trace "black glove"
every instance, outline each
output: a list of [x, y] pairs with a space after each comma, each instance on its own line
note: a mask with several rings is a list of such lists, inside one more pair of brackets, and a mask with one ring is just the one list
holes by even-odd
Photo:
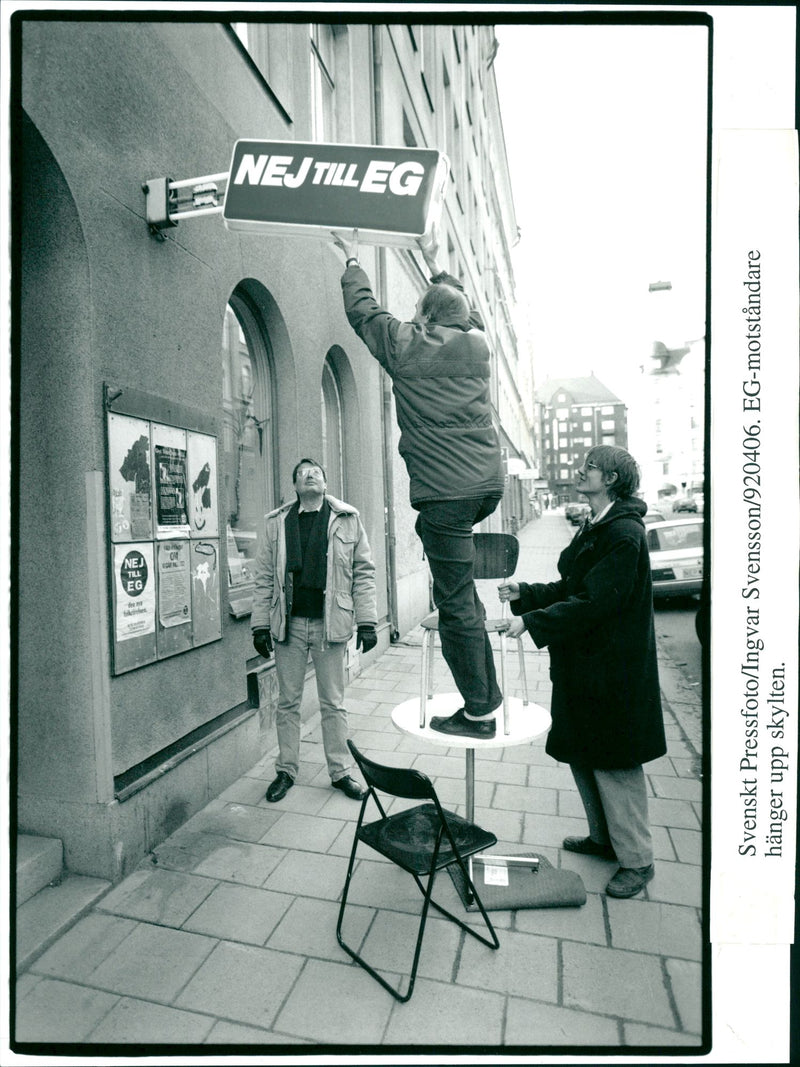
[[364, 625], [359, 625], [357, 629], [357, 633], [356, 650], [361, 649], [364, 653], [368, 652], [376, 646], [377, 642], [377, 636], [375, 628], [372, 624], [366, 624]]
[[253, 631], [253, 644], [257, 652], [262, 656], [267, 659], [271, 657], [273, 653], [273, 645], [271, 636], [271, 632], [269, 628], [260, 628]]

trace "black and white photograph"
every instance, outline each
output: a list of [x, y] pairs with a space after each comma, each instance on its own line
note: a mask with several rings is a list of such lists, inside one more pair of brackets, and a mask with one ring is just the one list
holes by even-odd
[[4, 588], [8, 588], [7, 943], [2, 1038], [7, 1063], [74, 1063], [631, 1062], [789, 1063], [799, 1049], [791, 1005], [797, 824], [798, 284], [795, 5], [88, 3], [15, 1], [2, 6], [4, 298]]

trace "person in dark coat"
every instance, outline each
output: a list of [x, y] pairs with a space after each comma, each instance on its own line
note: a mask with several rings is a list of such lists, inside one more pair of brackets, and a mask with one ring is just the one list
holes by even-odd
[[505, 487], [500, 443], [492, 418], [490, 352], [479, 314], [471, 308], [458, 279], [438, 269], [438, 238], [418, 242], [431, 276], [431, 284], [419, 298], [413, 322], [401, 322], [380, 306], [350, 244], [334, 232], [334, 243], [344, 252], [346, 268], [341, 280], [344, 307], [349, 323], [391, 378], [401, 436], [398, 447], [409, 473], [411, 506], [419, 512], [415, 527], [433, 575], [433, 598], [439, 613], [439, 631], [443, 653], [465, 705], [450, 716], [433, 716], [430, 728], [446, 734], [484, 738], [495, 737], [495, 711], [502, 703], [490, 641], [485, 629], [485, 612], [474, 581], [475, 549], [472, 528], [496, 509]]
[[549, 756], [570, 766], [587, 814], [589, 837], [566, 837], [562, 846], [570, 851], [618, 860], [620, 867], [607, 885], [608, 895], [626, 898], [640, 892], [655, 874], [643, 764], [666, 753], [657, 664], [650, 564], [643, 518], [648, 506], [634, 495], [640, 482], [637, 464], [628, 451], [611, 445], [591, 448], [577, 476], [577, 491], [588, 499], [591, 514], [558, 559], [559, 581], [549, 583], [504, 582], [499, 588], [501, 599], [509, 601], [513, 616], [507, 634], [516, 637], [527, 631], [538, 648], [549, 647], [552, 688], [552, 726], [545, 746]]

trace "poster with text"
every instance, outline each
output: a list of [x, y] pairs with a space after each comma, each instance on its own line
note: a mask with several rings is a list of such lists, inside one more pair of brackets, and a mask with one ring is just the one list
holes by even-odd
[[155, 501], [157, 538], [188, 537], [190, 532], [188, 512], [186, 431], [181, 429], [153, 422], [152, 432], [153, 442], [153, 461], [155, 484]]
[[110, 534], [112, 542], [147, 540], [152, 539], [152, 486], [150, 426], [149, 421], [112, 413], [108, 417], [109, 497]]
[[190, 623], [192, 618], [189, 576], [189, 546], [183, 541], [158, 543], [158, 577], [159, 581], [158, 602], [158, 615], [160, 626], [167, 628]]
[[157, 546], [158, 597], [157, 616], [158, 622], [157, 643], [159, 659], [188, 649], [192, 646], [192, 625], [190, 562], [190, 545], [188, 540], [160, 541]]
[[117, 585], [116, 592], [115, 635], [118, 642], [155, 632], [155, 575], [153, 567], [153, 549], [151, 544], [140, 545], [120, 544], [114, 550]]
[[156, 661], [156, 579], [153, 543], [119, 543], [113, 546], [113, 569], [114, 573], [113, 596], [113, 653], [114, 673], [119, 674]]

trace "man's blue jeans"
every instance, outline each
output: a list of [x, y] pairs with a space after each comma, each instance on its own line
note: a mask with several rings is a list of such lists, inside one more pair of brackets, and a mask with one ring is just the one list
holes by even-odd
[[415, 528], [421, 539], [433, 578], [433, 600], [439, 612], [439, 631], [443, 654], [464, 702], [465, 711], [472, 716], [486, 715], [502, 704], [502, 694], [498, 686], [490, 641], [485, 629], [486, 612], [477, 592], [474, 579], [475, 550], [472, 527], [495, 510], [500, 498], [493, 494], [483, 498], [422, 502]]
[[347, 744], [348, 731], [347, 714], [344, 707], [346, 643], [332, 643], [324, 641], [323, 620], [292, 616], [288, 621], [288, 633], [285, 642], [275, 642], [275, 662], [279, 691], [276, 721], [279, 755], [275, 763], [275, 772], [284, 771], [296, 780], [299, 771], [301, 728], [300, 706], [303, 694], [309, 653], [314, 664], [321, 719], [323, 746], [331, 780], [335, 782], [349, 773], [353, 763]]

